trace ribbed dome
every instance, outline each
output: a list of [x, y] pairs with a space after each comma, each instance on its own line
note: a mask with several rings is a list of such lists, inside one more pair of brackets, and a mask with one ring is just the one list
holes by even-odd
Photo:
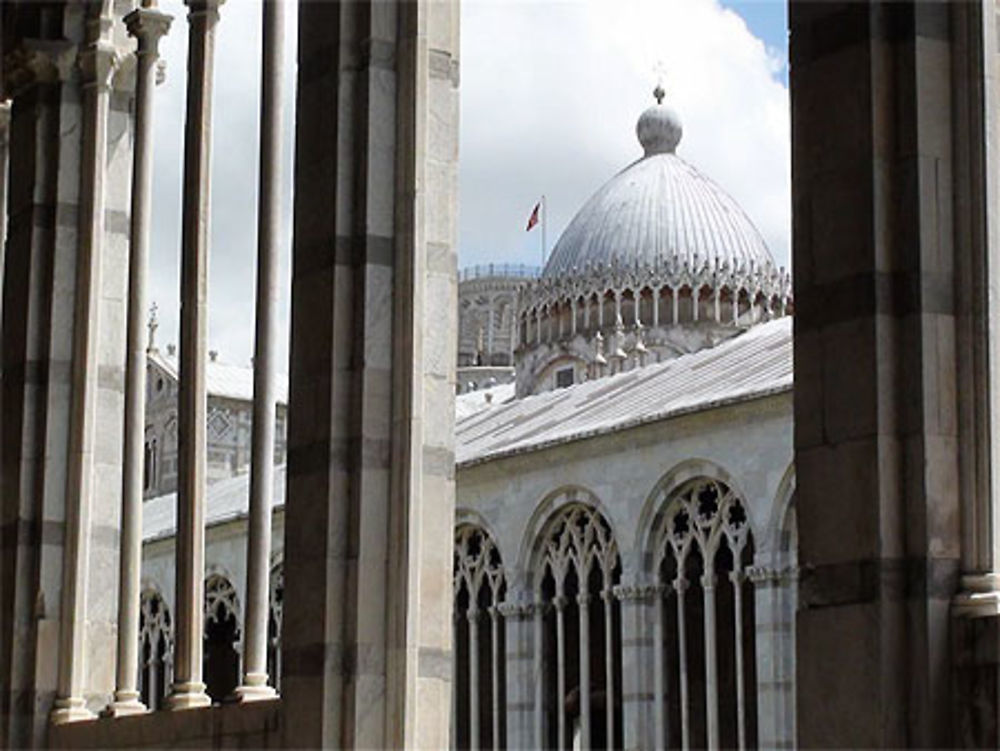
[[637, 130], [647, 155], [621, 171], [594, 194], [574, 217], [556, 244], [543, 272], [544, 277], [558, 276], [589, 265], [609, 264], [650, 266], [667, 263], [674, 255], [698, 268], [707, 263], [742, 267], [752, 262], [758, 267], [774, 267], [773, 259], [761, 235], [740, 206], [720, 187], [673, 152], [681, 132], [680, 120], [667, 106], [659, 104], [643, 112]]

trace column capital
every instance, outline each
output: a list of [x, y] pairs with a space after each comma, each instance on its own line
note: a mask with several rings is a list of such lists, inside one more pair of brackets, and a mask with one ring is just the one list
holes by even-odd
[[209, 16], [213, 21], [218, 19], [219, 8], [224, 4], [225, 0], [183, 0], [189, 9], [189, 19], [196, 18], [202, 16]]
[[512, 602], [506, 601], [499, 604], [496, 608], [501, 615], [506, 618], [527, 618], [533, 615], [535, 611], [535, 604], [528, 602]]
[[136, 38], [139, 42], [137, 54], [158, 56], [158, 46], [160, 39], [168, 33], [174, 17], [153, 8], [140, 7], [126, 15], [123, 20], [130, 35]]
[[647, 601], [655, 594], [656, 590], [655, 586], [643, 584], [628, 584], [626, 585], [617, 585], [611, 590], [616, 598], [623, 602], [628, 601]]
[[78, 62], [82, 76], [82, 82], [85, 87], [93, 86], [101, 90], [110, 90], [112, 79], [121, 61], [120, 57], [114, 45], [109, 41], [102, 38], [90, 44], [81, 50], [78, 56]]

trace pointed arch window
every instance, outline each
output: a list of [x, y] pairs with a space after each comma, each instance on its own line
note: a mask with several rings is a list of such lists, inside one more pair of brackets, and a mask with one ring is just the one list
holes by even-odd
[[506, 676], [504, 668], [505, 641], [503, 617], [499, 608], [505, 597], [506, 585], [500, 552], [487, 532], [477, 526], [463, 525], [456, 529], [454, 555], [455, 672], [453, 684], [453, 747], [474, 749], [505, 748], [505, 692]]
[[657, 583], [654, 613], [654, 689], [657, 744], [668, 747], [755, 748], [757, 743], [754, 587], [747, 574], [753, 560], [754, 552], [746, 505], [725, 483], [710, 478], [696, 478], [685, 483], [670, 497], [655, 529], [653, 564]]
[[203, 673], [207, 692], [213, 702], [218, 703], [233, 692], [239, 683], [241, 667], [239, 650], [240, 638], [240, 619], [237, 595], [232, 583], [224, 576], [214, 574], [207, 578], [205, 585], [204, 642]]
[[139, 673], [139, 686], [141, 701], [151, 710], [159, 708], [166, 694], [172, 678], [172, 626], [170, 612], [160, 593], [150, 588], [142, 593], [140, 602], [139, 641], [140, 658]]
[[535, 595], [536, 671], [542, 675], [541, 696], [536, 698], [538, 732], [549, 748], [620, 748], [622, 744], [621, 721], [621, 619], [619, 605], [612, 588], [619, 583], [621, 569], [617, 547], [609, 523], [593, 507], [573, 502], [559, 511], [543, 533], [534, 573], [536, 584]]

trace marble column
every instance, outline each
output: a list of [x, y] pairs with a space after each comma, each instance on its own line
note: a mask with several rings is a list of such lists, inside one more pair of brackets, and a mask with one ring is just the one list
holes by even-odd
[[[589, 607], [591, 599], [589, 593], [583, 592], [577, 598], [579, 628], [578, 632], [579, 650], [579, 674], [580, 720], [580, 740], [583, 748], [591, 748], [591, 727], [592, 723], [591, 702], [591, 674], [589, 614]], [[581, 586], [586, 586], [586, 576], [584, 573], [581, 577]]]
[[957, 56], [956, 65], [969, 79], [957, 83], [956, 88], [964, 108], [962, 124], [974, 142], [960, 145], [958, 173], [974, 184], [959, 187], [965, 200], [978, 207], [969, 217], [961, 214], [955, 219], [962, 224], [961, 238], [968, 238], [957, 267], [968, 297], [959, 313], [959, 376], [970, 389], [959, 395], [964, 423], [960, 436], [963, 489], [961, 589], [954, 602], [954, 613], [971, 617], [1000, 615], [1000, 475], [1000, 358], [1000, 341], [996, 329], [1000, 319], [1000, 281], [1000, 216], [996, 216], [1000, 192], [1000, 118], [995, 107], [1000, 106], [1000, 78], [996, 60], [1000, 50], [995, 23], [989, 21], [997, 13], [993, 2], [983, 2], [955, 15], [956, 46], [964, 48], [965, 55]]
[[286, 584], [281, 723], [289, 746], [440, 749], [449, 747], [452, 646], [452, 545], [454, 530], [454, 405], [457, 313], [456, 230], [459, 23], [457, 2], [345, 1], [300, 3], [292, 289], [288, 486], [285, 520]]
[[653, 673], [649, 667], [654, 659], [655, 649], [649, 628], [653, 621], [652, 600], [654, 589], [640, 584], [618, 584], [613, 589], [614, 595], [619, 600], [621, 609], [622, 681], [621, 691], [623, 748], [632, 751], [662, 747], [662, 743], [655, 742], [653, 723]]
[[93, 714], [86, 705], [85, 690], [87, 665], [86, 630], [87, 621], [91, 522], [95, 491], [95, 462], [98, 407], [98, 377], [102, 256], [105, 240], [105, 185], [107, 177], [108, 127], [112, 77], [119, 59], [111, 41], [112, 17], [101, 15], [87, 20], [87, 41], [79, 55], [83, 86], [82, 121], [83, 132], [80, 180], [79, 234], [72, 356], [69, 450], [66, 479], [65, 544], [64, 550], [57, 688], [57, 693], [50, 719], [56, 724], [91, 718]]
[[[4, 15], [5, 52], [1, 96], [11, 98], [7, 236], [3, 281], [2, 354], [4, 374], [1, 380], [3, 417], [0, 421], [0, 520], [5, 534], [0, 554], [0, 682], [0, 745], [13, 748], [45, 746], [50, 728], [49, 715], [67, 671], [60, 676], [62, 619], [76, 619], [72, 641], [83, 645], [74, 660], [85, 661], [74, 691], [90, 710], [99, 710], [109, 701], [114, 688], [121, 458], [122, 372], [127, 278], [128, 186], [112, 180], [99, 196], [82, 188], [93, 185], [94, 172], [83, 170], [85, 161], [110, 174], [128, 174], [132, 151], [129, 99], [116, 76], [106, 98], [98, 96], [95, 73], [113, 50], [92, 48], [104, 31], [80, 6], [59, 6], [37, 13]], [[83, 245], [94, 238], [92, 226], [81, 236], [83, 217], [93, 215], [92, 197], [104, 202], [106, 221], [101, 239], [99, 287], [89, 287], [99, 312], [97, 319], [81, 326], [97, 344], [93, 422], [101, 426], [92, 443], [88, 524], [67, 531], [68, 516], [79, 518], [78, 492], [67, 495], [72, 431], [81, 425], [69, 406], [80, 401], [73, 374], [85, 369], [76, 363], [78, 284], [83, 274]], [[105, 163], [96, 165], [94, 128], [98, 97], [108, 105]], [[77, 587], [72, 602], [86, 601], [86, 613], [63, 608], [63, 581]], [[61, 706], [60, 720], [84, 714], [72, 706]], [[57, 26], [67, 38], [52, 39], [51, 29]], [[85, 567], [73, 566], [86, 551]]]
[[135, 125], [129, 272], [124, 431], [123, 438], [123, 476], [116, 687], [114, 700], [107, 713], [116, 716], [145, 712], [137, 683], [139, 667], [140, 576], [141, 570], [144, 442], [147, 353], [146, 289], [152, 194], [153, 142], [153, 107], [159, 41], [168, 32], [172, 18], [151, 7], [140, 7], [124, 18], [129, 34], [137, 39]]
[[997, 205], [1000, 200], [1000, 118], [996, 109], [1000, 104], [1000, 40], [997, 28], [998, 7], [992, 0], [956, 6], [952, 13], [952, 53], [955, 130], [956, 262], [957, 288], [964, 291], [958, 300], [957, 330], [959, 426], [959, 486], [961, 501], [961, 573], [959, 590], [953, 601], [951, 631], [954, 680], [954, 743], [972, 747], [996, 747], [1000, 742], [1000, 701], [994, 688], [1000, 680], [1000, 658], [996, 646], [1000, 639], [1000, 404], [1000, 346], [997, 339], [1000, 320], [1000, 218]]
[[204, 515], [205, 511], [207, 398], [206, 389], [208, 301], [207, 296], [208, 271], [212, 121], [212, 94], [215, 36], [222, 0], [186, 0], [189, 10], [187, 101], [184, 147], [184, 184], [182, 217], [180, 343], [178, 413], [178, 461], [174, 667], [174, 679], [165, 706], [176, 711], [210, 704], [202, 679], [204, 572]]
[[[983, 133], [963, 127], [958, 85], [981, 86], [985, 74], [957, 64], [971, 60], [957, 45], [963, 15], [983, 12], [981, 3], [793, 3], [789, 7], [792, 122], [793, 266], [795, 273], [794, 409], [796, 490], [802, 577], [796, 630], [798, 743], [800, 747], [953, 747], [959, 743], [952, 720], [951, 605], [958, 586], [962, 551], [962, 497], [970, 487], [962, 425], [995, 398], [960, 379], [962, 308], [974, 311], [976, 290], [961, 281], [961, 264], [973, 256], [962, 245], [987, 230], [980, 220], [964, 223], [969, 212], [996, 211], [962, 190], [979, 182], [962, 176], [962, 150], [983, 144]], [[987, 713], [996, 726], [997, 696], [993, 689]], [[985, 289], [996, 284], [995, 273], [977, 281]], [[996, 454], [980, 468], [996, 472]], [[968, 110], [984, 111], [982, 100]]]
[[275, 697], [277, 692], [267, 682], [267, 638], [271, 533], [276, 407], [276, 368], [278, 273], [281, 226], [281, 164], [283, 91], [284, 1], [265, 0], [263, 7], [263, 48], [262, 61], [260, 161], [256, 330], [254, 364], [254, 390], [250, 478], [244, 666], [243, 682], [235, 694], [244, 701]]
[[[2, 289], [3, 274], [7, 229], [7, 209], [9, 149], [10, 107], [10, 101], [0, 101], [0, 289]], [[2, 306], [0, 306], [0, 316], [2, 316]]]

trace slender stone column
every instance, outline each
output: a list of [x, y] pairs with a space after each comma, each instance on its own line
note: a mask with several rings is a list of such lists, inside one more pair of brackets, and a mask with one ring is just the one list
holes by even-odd
[[257, 304], [254, 367], [254, 388], [247, 553], [247, 599], [243, 683], [235, 692], [243, 701], [275, 697], [277, 692], [267, 682], [267, 634], [276, 405], [276, 361], [278, 271], [281, 219], [281, 168], [283, 81], [284, 9], [283, 0], [265, 0], [263, 4], [263, 42], [260, 117], [261, 124], [258, 229]]
[[[735, 669], [736, 673], [737, 703], [738, 747], [742, 751], [746, 748], [746, 722], [744, 672], [742, 592], [743, 574], [738, 571], [732, 571], [729, 576], [733, 587], [734, 603]], [[779, 660], [779, 655], [774, 655], [772, 659]], [[733, 557], [738, 559], [739, 552]]]
[[102, 255], [105, 231], [105, 194], [109, 108], [112, 76], [117, 64], [117, 55], [111, 40], [112, 19], [105, 15], [88, 20], [87, 34], [89, 41], [80, 54], [83, 83], [83, 153], [81, 159], [79, 234], [74, 322], [72, 388], [68, 463], [66, 479], [66, 509], [57, 690], [50, 721], [56, 724], [90, 718], [93, 714], [86, 708], [83, 689], [86, 678], [85, 630], [87, 621], [87, 584], [90, 559], [90, 529], [94, 490], [94, 471], [98, 385], [98, 342]]
[[717, 672], [716, 627], [716, 616], [714, 582], [711, 560], [706, 555], [706, 570], [701, 580], [703, 590], [704, 620], [705, 675], [706, 677], [705, 688], [707, 743], [709, 749], [719, 749], [718, 685]]
[[565, 618], [564, 614], [566, 598], [560, 595], [554, 598], [554, 604], [556, 611], [557, 641], [557, 695], [556, 700], [558, 749], [566, 749], [567, 733], [565, 705], [566, 691], [566, 663], [567, 655], [565, 635]]
[[125, 17], [125, 22], [130, 34], [138, 40], [137, 53], [134, 158], [131, 218], [124, 431], [123, 444], [123, 479], [118, 626], [118, 644], [115, 697], [107, 712], [114, 716], [145, 712], [137, 685], [141, 557], [147, 329], [145, 319], [147, 303], [146, 284], [148, 258], [153, 158], [152, 130], [155, 79], [159, 40], [168, 32], [172, 18], [151, 7], [140, 7]]
[[685, 601], [687, 585], [687, 581], [683, 574], [684, 559], [680, 558], [678, 562], [678, 577], [673, 583], [677, 596], [677, 615], [680, 693], [681, 727], [682, 750], [687, 751], [690, 747], [690, 712], [689, 705], [688, 666], [685, 614]]
[[[591, 749], [591, 715], [590, 666], [589, 611], [590, 596], [588, 592], [583, 592], [577, 597], [579, 622], [579, 677], [581, 742], [582, 748]], [[581, 573], [581, 585], [586, 587], [586, 575]]]
[[478, 751], [480, 740], [480, 713], [479, 700], [480, 696], [479, 675], [479, 643], [478, 622], [479, 612], [473, 603], [466, 614], [468, 624], [469, 642], [469, 705], [470, 719], [469, 726], [470, 730], [469, 747], [472, 751]]
[[614, 663], [613, 614], [614, 595], [612, 590], [608, 587], [602, 591], [604, 617], [605, 643], [605, 708], [606, 746], [609, 750], [614, 747], [615, 726], [614, 717]]
[[534, 622], [534, 637], [533, 641], [534, 661], [533, 682], [534, 686], [534, 735], [536, 748], [543, 748], [545, 744], [544, 733], [544, 680], [543, 669], [544, 665], [543, 654], [544, 604], [539, 596], [535, 603]]
[[178, 463], [174, 681], [165, 705], [171, 709], [186, 709], [210, 704], [202, 678], [202, 647], [204, 580], [204, 497], [206, 477], [206, 387], [208, 250], [209, 246], [211, 113], [215, 28], [219, 18], [218, 9], [224, 0], [186, 0], [189, 10], [189, 40], [182, 231], [180, 363], [178, 409]]
[[498, 607], [492, 606], [489, 611], [491, 630], [491, 716], [492, 748], [496, 751], [500, 748], [500, 710], [501, 706], [499, 677], [501, 660], [499, 637], [499, 629], [501, 625]]

